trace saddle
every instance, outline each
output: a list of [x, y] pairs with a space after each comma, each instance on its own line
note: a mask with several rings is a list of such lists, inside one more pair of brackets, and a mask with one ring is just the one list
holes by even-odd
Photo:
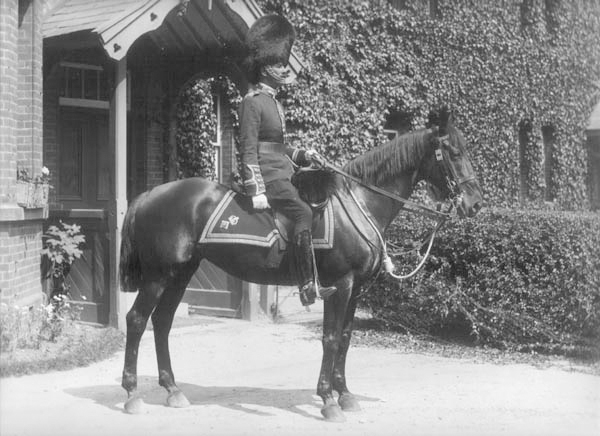
[[[250, 198], [233, 190], [229, 190], [212, 213], [197, 243], [204, 244], [229, 244], [250, 245], [269, 248], [276, 248], [280, 251], [285, 252], [290, 238], [294, 223], [283, 215], [271, 210], [259, 211], [254, 211]], [[334, 240], [334, 223], [333, 206], [329, 200], [320, 210], [314, 210], [312, 227], [313, 245], [315, 249], [332, 249]]]

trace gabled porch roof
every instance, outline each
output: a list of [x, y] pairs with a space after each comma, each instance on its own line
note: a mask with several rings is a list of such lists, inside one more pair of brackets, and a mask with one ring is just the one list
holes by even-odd
[[[49, 13], [43, 24], [43, 33], [45, 39], [59, 38], [78, 33], [88, 36], [93, 35], [92, 42], [100, 44], [111, 58], [118, 60], [122, 59], [136, 40], [147, 33], [161, 52], [178, 55], [189, 55], [197, 53], [241, 52], [245, 34], [254, 21], [263, 14], [254, 0], [104, 0], [100, 2], [96, 0], [65, 0]], [[297, 54], [293, 53], [290, 59], [290, 66], [296, 75], [302, 68], [302, 63]]]

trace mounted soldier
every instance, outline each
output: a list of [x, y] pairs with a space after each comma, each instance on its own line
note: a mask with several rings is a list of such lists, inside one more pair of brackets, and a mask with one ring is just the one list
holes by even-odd
[[310, 165], [312, 159], [317, 155], [316, 151], [295, 148], [285, 143], [285, 117], [282, 105], [276, 98], [278, 88], [294, 80], [288, 65], [290, 54], [295, 38], [295, 31], [288, 19], [276, 14], [260, 17], [250, 28], [246, 38], [247, 53], [243, 65], [251, 86], [239, 107], [240, 123], [240, 135], [239, 148], [241, 159], [241, 173], [244, 184], [245, 194], [251, 198], [254, 210], [263, 210], [271, 207], [294, 222], [293, 241], [293, 250], [301, 303], [306, 306], [313, 304], [317, 295], [328, 295], [335, 292], [335, 287], [319, 289], [312, 241], [311, 228], [313, 215], [310, 206], [301, 199], [297, 189], [290, 181], [296, 167]]

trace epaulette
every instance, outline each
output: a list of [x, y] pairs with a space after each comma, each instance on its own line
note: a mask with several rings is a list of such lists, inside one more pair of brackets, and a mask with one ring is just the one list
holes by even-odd
[[261, 94], [261, 91], [257, 89], [249, 91], [248, 91], [244, 98], [251, 97], [253, 97]]

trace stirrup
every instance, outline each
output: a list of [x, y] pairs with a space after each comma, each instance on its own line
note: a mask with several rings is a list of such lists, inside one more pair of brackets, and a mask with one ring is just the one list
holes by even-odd
[[299, 288], [299, 295], [301, 303], [303, 306], [307, 307], [315, 303], [317, 295], [315, 291], [315, 286], [313, 282], [309, 282]]
[[331, 296], [336, 292], [337, 292], [337, 287], [333, 286], [323, 287], [317, 281], [316, 285], [318, 294], [321, 299], [325, 300]]

